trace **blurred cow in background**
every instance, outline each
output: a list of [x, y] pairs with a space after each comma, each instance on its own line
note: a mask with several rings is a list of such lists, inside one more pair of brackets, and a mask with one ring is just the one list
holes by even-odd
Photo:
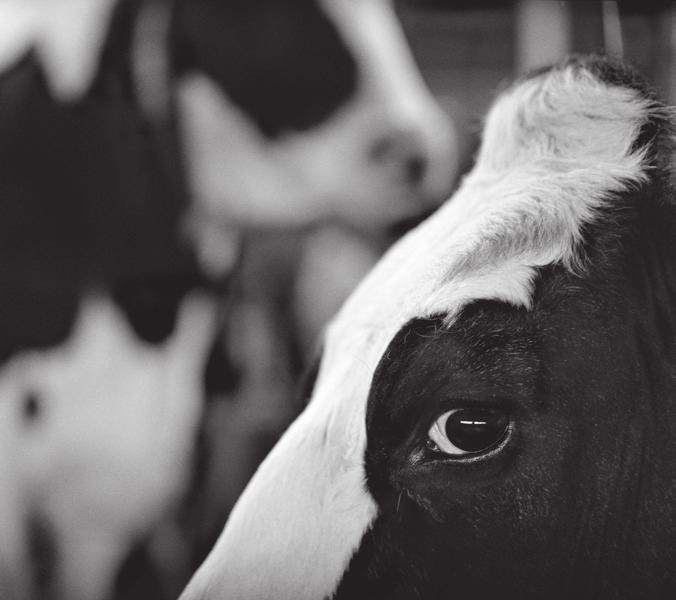
[[192, 475], [194, 447], [203, 413], [203, 397], [227, 382], [227, 365], [217, 344], [229, 275], [236, 261], [239, 233], [246, 227], [341, 221], [362, 229], [405, 218], [444, 192], [453, 176], [454, 160], [447, 123], [420, 80], [390, 6], [385, 0], [0, 0], [0, 485], [0, 597], [9, 599], [40, 598], [96, 600], [111, 596], [118, 570], [128, 553], [183, 497]]

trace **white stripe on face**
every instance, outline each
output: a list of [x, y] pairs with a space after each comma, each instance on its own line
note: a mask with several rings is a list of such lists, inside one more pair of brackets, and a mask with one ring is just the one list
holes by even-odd
[[630, 150], [650, 106], [636, 91], [603, 85], [588, 74], [569, 67], [524, 82], [501, 96], [488, 117], [483, 146], [476, 166], [453, 199], [424, 224], [401, 240], [382, 260], [349, 299], [328, 330], [324, 356], [311, 403], [264, 462], [237, 505], [217, 545], [184, 594], [183, 600], [277, 598], [283, 600], [317, 600], [333, 594], [351, 557], [378, 510], [364, 486], [363, 457], [366, 445], [365, 416], [370, 383], [375, 369], [393, 336], [409, 319], [445, 314], [450, 322], [470, 300], [494, 299], [529, 307], [535, 267], [557, 262], [573, 266], [580, 229], [611, 194], [644, 179], [643, 155]]
[[113, 9], [118, 0], [0, 0], [0, 71], [7, 69], [30, 49], [35, 48], [54, 96], [63, 101], [75, 101], [85, 93], [93, 81]]

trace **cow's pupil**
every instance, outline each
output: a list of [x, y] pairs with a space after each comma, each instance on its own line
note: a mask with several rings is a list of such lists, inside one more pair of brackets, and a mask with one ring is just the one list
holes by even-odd
[[460, 409], [450, 414], [446, 422], [445, 433], [450, 442], [458, 448], [467, 452], [480, 452], [488, 449], [502, 440], [509, 423], [507, 415], [500, 411], [484, 409]]

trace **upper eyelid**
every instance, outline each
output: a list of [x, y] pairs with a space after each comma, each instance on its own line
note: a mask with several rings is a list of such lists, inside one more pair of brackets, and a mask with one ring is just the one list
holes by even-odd
[[459, 396], [454, 395], [444, 399], [433, 409], [428, 410], [422, 420], [428, 423], [427, 430], [433, 425], [436, 420], [446, 413], [455, 410], [467, 408], [493, 409], [502, 410], [513, 415], [518, 413], [522, 410], [513, 399], [505, 397], [487, 399], [483, 396], [468, 394], [463, 396]]

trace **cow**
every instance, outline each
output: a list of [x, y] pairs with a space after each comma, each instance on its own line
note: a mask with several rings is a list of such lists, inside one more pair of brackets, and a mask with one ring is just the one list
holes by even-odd
[[676, 381], [674, 373], [676, 342], [676, 208], [670, 167], [674, 115], [628, 66], [596, 56], [572, 56], [560, 64], [523, 77], [499, 94], [487, 115], [477, 161], [450, 200], [391, 249], [363, 281], [328, 327], [316, 380], [308, 385], [308, 405], [266, 458], [240, 498], [212, 552], [181, 596], [181, 600], [448, 599], [672, 598], [676, 592]]
[[0, 0], [0, 597], [13, 599], [39, 598], [97, 600], [109, 597], [118, 569], [131, 549], [181, 498], [190, 481], [209, 368], [217, 377], [227, 366], [214, 358], [229, 274], [236, 260], [238, 232], [249, 226], [345, 221], [364, 229], [412, 215], [441, 193], [453, 177], [453, 148], [445, 116], [421, 80], [389, 2], [375, 0]]

